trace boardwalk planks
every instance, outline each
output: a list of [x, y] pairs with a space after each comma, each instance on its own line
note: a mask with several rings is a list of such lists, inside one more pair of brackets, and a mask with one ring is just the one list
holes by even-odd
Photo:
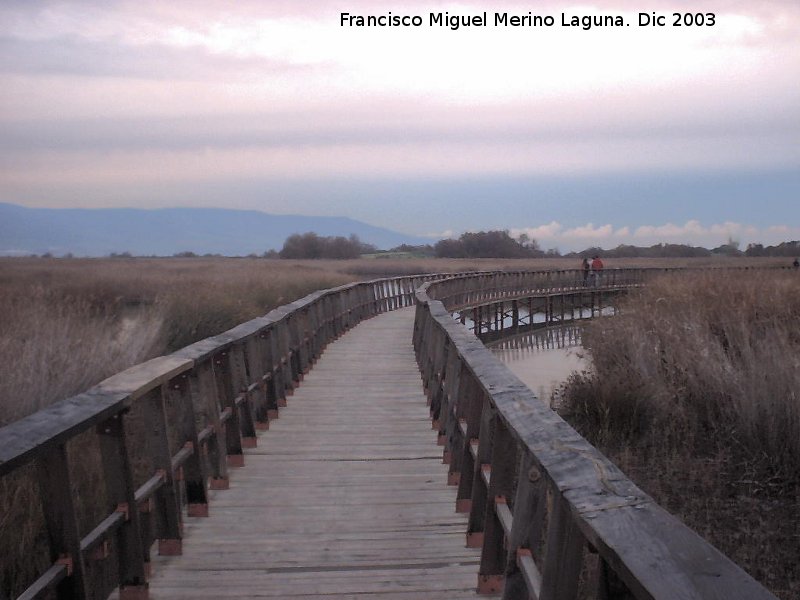
[[430, 421], [411, 345], [413, 314], [409, 309], [381, 315], [362, 323], [328, 348], [265, 434], [260, 434], [258, 448], [246, 450], [248, 467], [231, 474], [230, 489], [212, 493], [210, 519], [188, 518], [185, 523], [184, 557], [154, 557], [150, 593], [152, 598], [359, 597], [402, 598], [473, 598], [479, 553], [464, 547], [465, 516], [455, 514], [455, 491], [447, 485], [447, 472]]

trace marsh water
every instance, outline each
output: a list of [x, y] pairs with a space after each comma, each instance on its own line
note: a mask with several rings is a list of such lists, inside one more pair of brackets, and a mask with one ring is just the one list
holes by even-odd
[[567, 325], [546, 328], [511, 337], [490, 345], [490, 350], [524, 383], [546, 404], [552, 405], [551, 400], [556, 392], [554, 403], [558, 402], [557, 393], [558, 387], [574, 372], [586, 369], [588, 365], [581, 344], [581, 326]]

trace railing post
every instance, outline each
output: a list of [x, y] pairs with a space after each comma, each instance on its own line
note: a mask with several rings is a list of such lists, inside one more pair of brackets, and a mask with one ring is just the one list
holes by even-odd
[[265, 359], [268, 371], [271, 374], [268, 380], [267, 395], [267, 416], [269, 420], [277, 419], [279, 414], [279, 407], [286, 406], [285, 386], [283, 380], [282, 355], [280, 351], [278, 331], [278, 324], [276, 323], [264, 334], [267, 336], [265, 344], [266, 350], [266, 355]]
[[443, 454], [443, 462], [450, 465], [452, 461], [452, 453], [453, 431], [456, 426], [456, 420], [453, 413], [459, 392], [462, 365], [461, 360], [453, 347], [448, 354], [445, 372], [445, 379], [440, 408], [439, 415], [437, 444], [445, 447]]
[[206, 488], [208, 477], [202, 454], [202, 450], [198, 437], [196, 416], [197, 411], [191, 390], [190, 379], [197, 375], [186, 372], [175, 377], [167, 384], [167, 393], [170, 404], [177, 413], [177, 428], [181, 433], [181, 438], [191, 445], [193, 451], [183, 464], [182, 469], [188, 516], [197, 517], [208, 517], [208, 500]]
[[268, 429], [268, 382], [265, 376], [269, 371], [264, 359], [265, 341], [264, 331], [260, 331], [246, 340], [244, 344], [244, 349], [249, 383], [257, 384], [251, 393], [253, 403], [252, 407], [255, 431]]
[[461, 433], [461, 442], [460, 447], [454, 448], [454, 461], [460, 472], [456, 504], [456, 511], [462, 513], [471, 513], [473, 482], [475, 475], [475, 460], [473, 456], [471, 446], [473, 442], [477, 444], [479, 436], [482, 393], [474, 375], [470, 373], [463, 381], [467, 384], [459, 398], [457, 408], [458, 428]]
[[286, 398], [292, 394], [294, 389], [294, 385], [292, 369], [292, 355], [290, 339], [288, 317], [284, 317], [275, 324], [274, 331], [277, 349], [277, 354], [280, 373], [279, 381], [281, 382], [282, 389], [279, 394], [278, 406], [285, 406]]
[[308, 362], [306, 368], [308, 371], [320, 356], [323, 333], [323, 322], [322, 315], [323, 301], [320, 297], [309, 310], [308, 319], [308, 339], [307, 343], [308, 349]]
[[229, 349], [218, 352], [213, 358], [213, 371], [216, 384], [216, 388], [223, 412], [227, 417], [224, 430], [226, 443], [227, 464], [231, 467], [244, 467], [244, 456], [242, 447], [241, 430], [239, 411], [235, 403], [235, 396], [232, 391], [232, 385], [229, 358]]
[[107, 505], [110, 510], [123, 513], [125, 517], [117, 532], [117, 552], [119, 595], [121, 600], [137, 600], [147, 598], [148, 590], [145, 573], [145, 552], [142, 542], [141, 524], [135, 498], [135, 491], [131, 464], [126, 443], [124, 423], [124, 413], [119, 413], [97, 426], [107, 497]]
[[50, 558], [52, 562], [64, 564], [68, 575], [58, 586], [57, 591], [59, 600], [82, 600], [88, 597], [85, 576], [85, 566], [80, 547], [80, 539], [71, 486], [66, 446], [60, 443], [38, 459], [38, 477], [43, 509], [49, 541]]
[[487, 503], [484, 518], [484, 535], [478, 581], [478, 593], [497, 593], [503, 590], [506, 565], [506, 554], [504, 545], [506, 533], [499, 511], [508, 509], [508, 504], [513, 490], [515, 470], [517, 466], [517, 444], [506, 425], [499, 416], [495, 414], [491, 443], [491, 475], [487, 493]]
[[163, 477], [163, 485], [154, 493], [154, 506], [156, 514], [156, 530], [158, 541], [158, 551], [160, 555], [174, 556], [182, 554], [182, 528], [180, 507], [172, 465], [172, 455], [170, 449], [165, 408], [165, 385], [151, 391], [138, 401], [142, 404], [147, 439], [145, 443], [150, 453], [150, 464]]
[[299, 327], [298, 323], [299, 319], [297, 313], [292, 313], [286, 317], [285, 321], [286, 325], [285, 331], [289, 363], [288, 362], [290, 376], [288, 382], [292, 391], [298, 386], [301, 378], [300, 355], [300, 340]]
[[220, 419], [222, 408], [213, 367], [213, 358], [210, 357], [195, 365], [194, 374], [190, 380], [190, 391], [194, 404], [206, 417], [206, 422], [211, 428], [211, 433], [205, 444], [210, 468], [211, 480], [210, 484], [212, 489], [227, 489], [229, 485], [227, 469], [227, 425]]
[[579, 578], [583, 564], [582, 555], [585, 542], [572, 515], [571, 515], [566, 501], [558, 490], [554, 490], [553, 499], [553, 505], [548, 522], [546, 551], [542, 576], [542, 586], [540, 600], [574, 600], [577, 596]]
[[434, 343], [426, 385], [431, 416], [433, 420], [433, 428], [438, 429], [439, 410], [441, 400], [443, 375], [447, 353], [446, 334], [438, 327], [433, 327], [433, 335]]
[[[479, 386], [479, 395], [470, 411], [472, 418], [468, 418], [468, 452], [472, 455], [473, 451], [469, 447], [477, 444], [474, 459], [469, 522], [467, 533], [467, 547], [483, 547], [485, 528], [486, 511], [489, 501], [487, 497], [488, 489], [486, 481], [487, 475], [491, 475], [491, 452], [493, 427], [494, 421], [497, 417], [496, 412], [487, 396]], [[478, 411], [480, 415], [475, 423], [475, 416]]]
[[512, 327], [515, 332], [519, 327], [519, 311], [518, 300], [514, 299], [516, 300], [512, 300]]
[[[230, 372], [230, 393], [234, 401], [233, 410], [238, 410], [240, 427], [241, 441], [242, 447], [251, 448], [256, 447], [257, 441], [255, 424], [256, 420], [252, 403], [251, 394], [247, 389], [249, 385], [244, 345], [236, 342], [228, 351], [228, 368]], [[241, 403], [237, 408], [235, 402], [238, 397], [242, 398]]]
[[505, 588], [503, 594], [503, 600], [528, 600], [531, 596], [539, 598], [541, 589], [541, 575], [534, 559], [540, 551], [546, 513], [546, 485], [541, 471], [530, 452], [525, 449], [521, 458], [513, 507], [513, 523], [507, 544]]

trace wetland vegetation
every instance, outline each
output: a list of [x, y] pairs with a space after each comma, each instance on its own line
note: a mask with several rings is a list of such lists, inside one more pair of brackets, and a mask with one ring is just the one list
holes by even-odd
[[[614, 458], [649, 492], [785, 598], [797, 597], [797, 566], [780, 568], [798, 555], [797, 448], [800, 439], [797, 407], [798, 307], [797, 272], [775, 281], [756, 279], [750, 288], [722, 287], [751, 281], [751, 276], [720, 283], [697, 279], [694, 288], [668, 280], [634, 297], [620, 320], [599, 320], [590, 330], [593, 360], [604, 357], [597, 370], [570, 381], [572, 418], [590, 440]], [[129, 366], [215, 334], [311, 292], [357, 280], [407, 274], [502, 269], [577, 269], [573, 259], [374, 259], [301, 261], [252, 258], [186, 258], [152, 259], [120, 257], [113, 259], [0, 258], [0, 426], [76, 393]], [[36, 486], [30, 468], [0, 480], [0, 595], [16, 596], [49, 561]], [[651, 373], [673, 373], [679, 392], [695, 381], [706, 385], [699, 417], [688, 410], [692, 395], [679, 402], [676, 392], [651, 381]], [[635, 259], [614, 261], [606, 266], [702, 266], [731, 264], [716, 258], [685, 261]], [[639, 361], [630, 394], [619, 394], [620, 404], [608, 404], [617, 393], [612, 375], [629, 374], [620, 364], [625, 352]], [[76, 496], [96, 490], [91, 459], [75, 469]], [[671, 355], [667, 343], [687, 326], [694, 342]], [[731, 522], [728, 544], [718, 539], [719, 519]], [[696, 293], [708, 312], [709, 325], [702, 329], [701, 309], [691, 299]], [[95, 523], [90, 502], [84, 502], [83, 523]], [[785, 521], [780, 531], [765, 523], [774, 516]], [[75, 446], [76, 463], [93, 449]], [[637, 351], [654, 345], [665, 350], [651, 355]], [[701, 443], [697, 448], [687, 446], [678, 433]], [[645, 431], [657, 431], [653, 442], [643, 441]], [[728, 494], [712, 497], [719, 482]], [[678, 417], [659, 411], [673, 404]], [[769, 544], [776, 552], [762, 553], [760, 544]], [[633, 332], [627, 345], [613, 345]], [[640, 474], [650, 475], [654, 485], [648, 486]], [[777, 380], [759, 392], [765, 379]], [[648, 307], [637, 311], [634, 301]], [[711, 386], [711, 371], [719, 375]], [[661, 488], [673, 493], [659, 497]], [[718, 425], [708, 419], [721, 416]]]
[[563, 389], [561, 412], [569, 422], [661, 504], [710, 541], [781, 598], [800, 598], [800, 343], [800, 277], [796, 271], [681, 274], [663, 277], [622, 300], [619, 316], [594, 321], [586, 326], [583, 340], [592, 363], [589, 370], [573, 375]]

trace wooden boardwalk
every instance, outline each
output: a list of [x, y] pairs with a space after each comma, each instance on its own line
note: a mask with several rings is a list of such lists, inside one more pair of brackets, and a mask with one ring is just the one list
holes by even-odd
[[447, 486], [447, 466], [442, 464], [442, 448], [437, 446], [411, 342], [414, 313], [413, 307], [382, 314], [361, 323], [330, 345], [280, 413], [280, 417], [258, 439], [258, 448], [246, 451], [245, 468], [232, 470], [229, 490], [212, 492], [209, 518], [186, 518], [183, 557], [154, 557], [150, 598], [291, 598], [295, 600], [327, 598], [445, 599], [474, 598], [480, 551], [465, 548], [466, 516], [455, 512], [455, 488]]

